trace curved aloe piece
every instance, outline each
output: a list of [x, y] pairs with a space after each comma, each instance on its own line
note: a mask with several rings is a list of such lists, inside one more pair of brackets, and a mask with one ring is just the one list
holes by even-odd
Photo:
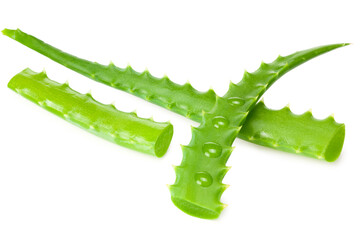
[[25, 69], [13, 77], [8, 84], [8, 87], [16, 92], [47, 110], [76, 125], [96, 135], [122, 146], [159, 157], [163, 156], [166, 152], [170, 143], [173, 132], [173, 126], [169, 123], [160, 123], [147, 119], [140, 118], [134, 113], [127, 113], [117, 110], [114, 105], [104, 105], [94, 100], [90, 94], [81, 94], [71, 89], [67, 83], [60, 84], [49, 79], [44, 72], [36, 73], [29, 69]]
[[[179, 85], [170, 81], [168, 77], [158, 78], [154, 77], [147, 71], [140, 73], [133, 70], [130, 66], [124, 69], [119, 68], [111, 64], [106, 66], [75, 57], [49, 45], [38, 39], [19, 30], [14, 30], [4, 29], [3, 34], [19, 42], [61, 64], [83, 75], [105, 84], [132, 94], [196, 121], [200, 123], [202, 116], [202, 111], [210, 111], [215, 104], [216, 94], [211, 90], [204, 92], [200, 92], [195, 89], [188, 83], [184, 85]], [[273, 110], [268, 109], [257, 104], [251, 114], [244, 123], [238, 137], [244, 140], [268, 147], [330, 161], [335, 161], [340, 154], [344, 137], [344, 126], [338, 132], [339, 124], [335, 123], [331, 124], [326, 124], [311, 117], [300, 119], [290, 112]], [[279, 128], [278, 120], [287, 124], [289, 131], [278, 132]], [[318, 127], [325, 129], [313, 138], [313, 133]], [[329, 144], [335, 142], [338, 147], [330, 151]], [[302, 134], [297, 134], [300, 125]], [[318, 55], [314, 50], [314, 57]], [[305, 141], [304, 136], [309, 136]]]
[[181, 165], [175, 168], [176, 176], [176, 180], [174, 184], [170, 186], [171, 198], [174, 204], [180, 209], [187, 214], [201, 218], [209, 219], [213, 219], [218, 217], [225, 206], [220, 201], [221, 196], [227, 187], [222, 181], [229, 168], [225, 165], [233, 149], [232, 144], [246, 118], [251, 110], [262, 95], [274, 82], [287, 72], [314, 57], [345, 45], [343, 44], [334, 44], [301, 51], [285, 57], [279, 56], [274, 62], [267, 64], [263, 62], [258, 70], [252, 73], [245, 72], [242, 80], [237, 84], [231, 83], [228, 92], [222, 97], [217, 97], [215, 107], [209, 112], [203, 113], [203, 118], [199, 127], [192, 129], [192, 138], [188, 146], [183, 146], [183, 157]]

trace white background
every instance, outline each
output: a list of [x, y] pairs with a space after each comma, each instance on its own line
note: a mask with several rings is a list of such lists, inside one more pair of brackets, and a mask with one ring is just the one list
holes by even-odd
[[[266, 106], [278, 109], [289, 103], [293, 112], [300, 114], [311, 107], [316, 118], [323, 118], [333, 113], [337, 122], [346, 122], [346, 139], [341, 158], [332, 163], [276, 151], [238, 140], [234, 144], [236, 148], [228, 162], [232, 168], [223, 180], [232, 186], [223, 194], [222, 201], [229, 205], [217, 220], [209, 221], [188, 216], [173, 206], [166, 184], [172, 184], [175, 177], [172, 166], [180, 163], [182, 155], [179, 145], [190, 141], [190, 126], [196, 123], [130, 95], [90, 80], [60, 65], [4, 36], [0, 37], [0, 239], [108, 239], [278, 239], [360, 239], [360, 217], [359, 96], [360, 16], [357, 1], [181, 1], [12, 1], [1, 1], [0, 28], [18, 28], [76, 56], [106, 64], [112, 60], [118, 67], [125, 67], [129, 62], [138, 72], [148, 68], [153, 75], [160, 77], [165, 73], [176, 83], [185, 83], [188, 79], [198, 90], [206, 90], [212, 86], [219, 95], [225, 94], [230, 80], [237, 82], [241, 79], [244, 69], [255, 71], [262, 60], [269, 62], [282, 55], [324, 44], [351, 42], [350, 46], [333, 51], [304, 64], [284, 76], [264, 95]], [[175, 130], [174, 137], [167, 154], [159, 159], [121, 147], [94, 136], [49, 113], [8, 89], [6, 85], [11, 77], [27, 67], [39, 72], [45, 68], [51, 79], [61, 82], [69, 81], [71, 87], [83, 93], [91, 89], [95, 98], [104, 103], [115, 101], [118, 109], [125, 111], [137, 110], [140, 116], [162, 121], [172, 120]]]

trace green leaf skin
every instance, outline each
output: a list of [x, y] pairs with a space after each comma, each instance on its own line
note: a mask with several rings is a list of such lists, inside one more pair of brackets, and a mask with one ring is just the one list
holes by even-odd
[[173, 133], [173, 126], [169, 123], [160, 123], [147, 119], [140, 118], [134, 113], [127, 113], [117, 110], [114, 105], [104, 105], [94, 100], [90, 94], [81, 94], [71, 89], [67, 83], [60, 84], [49, 79], [44, 72], [36, 73], [29, 69], [25, 69], [13, 77], [8, 84], [9, 88], [26, 98], [67, 121], [92, 133], [103, 138], [122, 146], [159, 157], [163, 156], [166, 152], [170, 144]]
[[340, 47], [344, 46], [344, 44], [334, 44], [301, 51], [285, 57], [279, 56], [274, 62], [267, 64], [263, 62], [258, 70], [252, 73], [245, 72], [242, 80], [237, 84], [231, 83], [228, 92], [222, 97], [217, 98], [214, 108], [209, 112], [203, 113], [203, 118], [200, 126], [196, 128], [192, 128], [192, 138], [188, 146], [183, 146], [183, 157], [181, 165], [175, 168], [176, 175], [176, 179], [174, 184], [170, 186], [171, 198], [173, 202], [179, 209], [188, 214], [197, 217], [207, 219], [213, 219], [218, 218], [225, 205], [220, 202], [221, 195], [228, 186], [221, 182], [229, 168], [225, 165], [233, 149], [232, 144], [239, 132], [241, 127], [249, 113], [266, 90], [278, 79], [287, 72], [314, 57]]
[[[216, 95], [212, 89], [206, 92], [200, 92], [195, 89], [188, 83], [181, 85], [171, 82], [168, 77], [158, 78], [154, 77], [147, 71], [140, 73], [133, 70], [130, 66], [124, 69], [116, 67], [112, 64], [106, 66], [75, 57], [49, 45], [38, 39], [19, 30], [14, 30], [4, 29], [3, 34], [19, 42], [61, 64], [85, 76], [97, 81], [132, 94], [201, 123], [202, 115], [202, 111], [210, 111], [215, 104]], [[271, 110], [261, 105], [257, 104], [249, 116], [244, 123], [238, 137], [247, 141], [279, 150], [321, 159], [325, 159], [328, 161], [336, 160], [341, 151], [345, 131], [343, 126], [338, 132], [339, 124], [326, 124], [311, 117], [300, 119], [295, 115], [288, 111]], [[279, 132], [279, 121], [286, 124], [288, 131]], [[320, 132], [313, 138], [314, 132], [319, 127], [325, 130]], [[337, 145], [329, 150], [329, 145]], [[299, 126], [301, 130], [302, 134], [298, 134]], [[315, 52], [313, 57], [317, 56], [317, 52]], [[305, 136], [308, 136], [305, 141]]]

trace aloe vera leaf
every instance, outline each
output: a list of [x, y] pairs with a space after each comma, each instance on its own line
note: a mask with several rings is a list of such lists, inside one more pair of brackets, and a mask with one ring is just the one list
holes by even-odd
[[91, 94], [81, 94], [71, 89], [67, 83], [60, 84], [49, 79], [44, 72], [36, 73], [29, 69], [25, 69], [13, 77], [8, 84], [8, 87], [24, 97], [67, 121], [96, 135], [122, 146], [138, 151], [160, 157], [166, 153], [172, 138], [173, 132], [173, 126], [168, 122], [161, 123], [148, 119], [138, 117], [136, 113], [128, 113], [117, 110], [113, 104], [105, 105], [94, 100]]
[[[263, 101], [259, 101], [246, 119], [247, 127], [241, 129], [240, 138], [250, 136], [251, 142], [284, 151], [320, 159], [324, 159], [330, 162], [335, 161], [339, 156], [343, 146], [345, 135], [345, 124], [335, 122], [334, 117], [330, 116], [321, 120], [315, 119], [310, 110], [300, 115], [293, 114], [288, 106], [278, 110], [268, 110]], [[277, 127], [273, 126], [275, 123]]]
[[[202, 111], [210, 111], [215, 104], [216, 95], [212, 89], [206, 92], [200, 92], [195, 89], [188, 83], [181, 85], [171, 82], [167, 76], [160, 79], [152, 76], [147, 70], [141, 73], [136, 72], [129, 66], [124, 69], [119, 68], [111, 64], [107, 66], [81, 59], [55, 48], [32, 36], [25, 33], [18, 29], [14, 30], [4, 29], [3, 34], [13, 39], [59, 63], [77, 72], [94, 80], [124, 91], [170, 110], [200, 123], [202, 116]], [[336, 160], [341, 152], [345, 132], [344, 127], [340, 127], [336, 122], [326, 124], [311, 117], [300, 119], [289, 111], [284, 111], [272, 110], [257, 104], [249, 116], [244, 123], [238, 137], [247, 141], [279, 150], [330, 161]], [[279, 132], [279, 121], [286, 124], [288, 131], [283, 131]], [[318, 131], [315, 137], [313, 133], [319, 128], [324, 129], [324, 131]], [[298, 127], [300, 127], [302, 134], [298, 134]], [[314, 57], [318, 53], [314, 52]]]
[[179, 209], [188, 214], [196, 217], [208, 219], [213, 219], [218, 218], [225, 205], [220, 202], [221, 195], [228, 186], [221, 182], [229, 168], [225, 165], [233, 149], [232, 144], [240, 130], [243, 123], [251, 110], [262, 95], [274, 82], [287, 72], [314, 57], [345, 45], [346, 44], [334, 44], [301, 51], [295, 53], [284, 57], [280, 56], [274, 61], [268, 64], [263, 62], [258, 70], [252, 73], [245, 72], [242, 80], [237, 84], [231, 83], [228, 92], [222, 97], [217, 97], [215, 105], [210, 112], [204, 112], [202, 121], [199, 127], [192, 129], [192, 138], [189, 145], [183, 147], [183, 158], [181, 164], [175, 168], [176, 175], [176, 179], [174, 184], [170, 186], [171, 198], [173, 202]]

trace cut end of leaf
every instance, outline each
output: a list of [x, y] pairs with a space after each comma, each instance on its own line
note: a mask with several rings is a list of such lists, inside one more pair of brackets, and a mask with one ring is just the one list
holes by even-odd
[[174, 205], [184, 212], [192, 216], [205, 219], [215, 219], [219, 217], [220, 213], [201, 206], [186, 200], [172, 196], [171, 198]]
[[155, 145], [155, 156], [158, 157], [162, 157], [167, 151], [169, 147], [170, 143], [172, 139], [173, 133], [173, 125], [171, 124], [169, 124], [162, 132], [157, 139]]
[[324, 156], [325, 160], [329, 162], [333, 162], [333, 161], [337, 160], [340, 155], [341, 151], [342, 150], [345, 137], [345, 125], [343, 124], [341, 124], [337, 130], [335, 132], [333, 136], [329, 142], [328, 146], [326, 148]]

